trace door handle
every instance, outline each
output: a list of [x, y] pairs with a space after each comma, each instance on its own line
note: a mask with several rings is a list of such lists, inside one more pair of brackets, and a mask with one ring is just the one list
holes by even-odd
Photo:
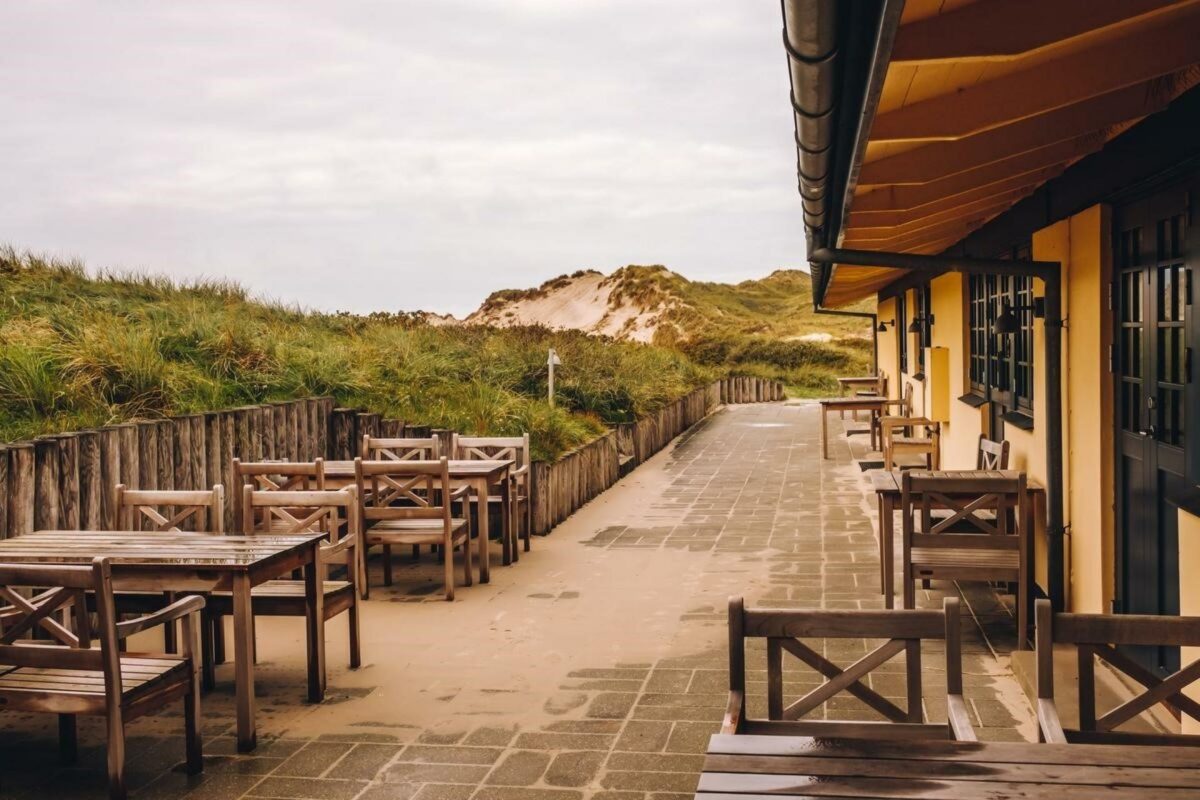
[[1139, 430], [1138, 432], [1141, 436], [1149, 438], [1155, 437], [1156, 433], [1156, 426], [1150, 425], [1148, 428]]

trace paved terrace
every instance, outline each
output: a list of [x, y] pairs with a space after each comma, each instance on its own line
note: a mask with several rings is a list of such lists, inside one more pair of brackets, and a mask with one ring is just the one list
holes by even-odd
[[[376, 583], [364, 613], [364, 667], [352, 673], [347, 664], [344, 616], [328, 624], [329, 695], [322, 706], [306, 705], [302, 620], [259, 621], [259, 748], [249, 756], [234, 754], [231, 665], [219, 668], [219, 688], [204, 699], [206, 771], [191, 780], [175, 767], [182, 759], [181, 718], [173, 712], [131, 724], [129, 782], [137, 798], [316, 798], [341, 800], [673, 800], [692, 796], [708, 738], [718, 727], [726, 700], [725, 603], [730, 594], [743, 594], [749, 603], [786, 607], [881, 608], [873, 511], [851, 449], [863, 447], [862, 437], [833, 441], [831, 461], [820, 460], [816, 406], [771, 404], [722, 409], [555, 530], [514, 567], [493, 569], [492, 584], [461, 589], [454, 604], [438, 598], [436, 565], [404, 566], [390, 591]], [[58, 768], [55, 717], [6, 714], [0, 736], [0, 798], [105, 797], [103, 728], [80, 720], [81, 764], [69, 769]], [[983, 593], [970, 597], [964, 624], [966, 691], [981, 739], [1033, 738], [1034, 730], [1023, 696], [1007, 670], [1011, 634], [984, 635], [984, 630], [1011, 631], [1007, 610]], [[903, 677], [896, 671], [872, 679], [883, 694], [901, 696]], [[927, 695], [936, 696], [942, 678], [937, 655], [927, 654]], [[829, 649], [827, 655], [843, 664], [867, 652], [864, 644]], [[792, 661], [788, 694], [815, 678]], [[871, 717], [852, 697], [836, 708], [837, 715]], [[937, 585], [921, 597], [922, 606], [941, 607]], [[764, 667], [763, 653], [751, 651], [749, 667]], [[944, 720], [944, 711], [931, 703], [929, 715]]]

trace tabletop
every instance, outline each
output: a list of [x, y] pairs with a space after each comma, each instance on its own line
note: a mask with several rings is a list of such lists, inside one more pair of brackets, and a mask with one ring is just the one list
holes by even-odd
[[[510, 459], [502, 460], [456, 460], [448, 460], [448, 468], [451, 476], [456, 478], [489, 477], [501, 472], [512, 466], [514, 462]], [[354, 460], [346, 461], [324, 461], [325, 476], [337, 478], [354, 477]], [[404, 462], [395, 462], [399, 465]]]
[[[890, 471], [877, 469], [867, 471], [868, 478], [871, 482], [873, 491], [884, 494], [901, 494], [902, 471], [898, 470]], [[993, 470], [942, 470], [934, 471], [920, 470], [922, 475], [942, 476], [959, 478], [966, 477], [995, 477], [1016, 478], [1021, 472], [1010, 470], [1003, 471]], [[1043, 492], [1044, 488], [1040, 483], [1027, 477], [1026, 487], [1028, 492]]]
[[849, 397], [827, 398], [819, 400], [822, 406], [835, 408], [841, 406], [851, 407], [849, 406], [876, 407], [881, 408], [890, 404], [895, 404], [902, 401], [890, 399], [885, 396], [859, 396]]
[[1200, 770], [1188, 748], [1073, 744], [993, 743], [942, 741], [900, 741], [716, 734], [712, 735], [695, 799], [704, 800], [800, 796], [894, 798], [910, 800], [940, 800], [1003, 797], [1068, 800], [1105, 796], [1167, 800], [1197, 797], [1200, 790]]
[[876, 376], [846, 376], [846, 377], [837, 377], [838, 382], [845, 385], [856, 384], [877, 384], [880, 379]]
[[326, 534], [315, 532], [310, 534], [234, 536], [187, 532], [45, 530], [26, 534], [0, 541], [0, 563], [89, 563], [96, 557], [108, 557], [114, 567], [160, 567], [177, 566], [200, 572], [228, 572], [247, 571], [265, 562], [312, 545], [313, 541], [324, 539]]

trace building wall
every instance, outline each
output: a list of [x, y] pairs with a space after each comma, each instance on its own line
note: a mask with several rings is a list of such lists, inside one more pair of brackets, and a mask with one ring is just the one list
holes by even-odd
[[[1033, 234], [1033, 259], [1059, 261], [1064, 264], [1063, 315], [1068, 321], [1063, 348], [1064, 429], [1068, 438], [1064, 461], [1064, 514], [1069, 533], [1065, 563], [1070, 609], [1091, 612], [1109, 611], [1113, 594], [1114, 504], [1112, 414], [1113, 390], [1107, 360], [1112, 325], [1107, 306], [1107, 288], [1110, 282], [1110, 214], [1106, 206], [1096, 206]], [[960, 273], [948, 273], [931, 281], [931, 309], [936, 321], [931, 332], [931, 346], [949, 349], [949, 379], [944, 389], [937, 381], [915, 382], [916, 396], [928, 398], [935, 391], [952, 391], [949, 421], [943, 424], [942, 465], [949, 470], [974, 468], [978, 436], [987, 429], [988, 408], [974, 407], [957, 399], [970, 391], [967, 361], [969, 344], [968, 277]], [[1045, 332], [1042, 320], [1035, 320], [1033, 334], [1034, 358], [1034, 428], [1028, 431], [1006, 424], [1004, 433], [1011, 446], [1011, 468], [1024, 471], [1042, 486], [1047, 485]], [[1044, 506], [1034, 535], [1035, 577], [1043, 589], [1048, 585]], [[895, 364], [895, 341], [881, 341], [881, 363]], [[1034, 295], [1045, 296], [1042, 281], [1035, 281]], [[895, 303], [880, 318], [891, 319]]]
[[[897, 350], [898, 344], [895, 327], [889, 324], [883, 332], [877, 333], [878, 365], [880, 372], [888, 377], [888, 393], [891, 398], [899, 398], [901, 380], [897, 368]], [[880, 322], [890, 322], [896, 318], [896, 303], [894, 299], [887, 299], [879, 302], [877, 310], [877, 317]]]

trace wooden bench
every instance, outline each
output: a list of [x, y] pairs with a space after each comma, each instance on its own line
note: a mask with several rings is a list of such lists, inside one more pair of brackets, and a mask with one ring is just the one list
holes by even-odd
[[[945, 598], [943, 610], [883, 610], [879, 611], [746, 609], [741, 597], [733, 597], [729, 604], [730, 696], [721, 731], [727, 734], [805, 735], [843, 737], [976, 740], [962, 694], [960, 619], [957, 596]], [[941, 724], [926, 723], [923, 710], [921, 647], [922, 640], [944, 641], [948, 721]], [[745, 639], [766, 638], [767, 719], [749, 718], [747, 712]], [[901, 707], [862, 681], [869, 673], [901, 653], [905, 654], [906, 708]], [[848, 667], [840, 667], [821, 654], [820, 649], [801, 642], [801, 638], [850, 640], [883, 639], [883, 643]], [[787, 652], [821, 674], [826, 681], [789, 705], [784, 705], [783, 653]], [[881, 721], [802, 719], [845, 691], [885, 718]]]
[[[125, 724], [181, 698], [184, 706], [186, 769], [189, 775], [203, 771], [200, 719], [200, 674], [197, 659], [203, 598], [189, 595], [145, 617], [117, 623], [109, 561], [100, 557], [89, 566], [49, 566], [0, 564], [0, 598], [9, 603], [0, 614], [0, 706], [7, 710], [56, 713], [59, 718], [60, 753], [66, 763], [77, 759], [76, 714], [103, 716], [107, 719], [109, 795], [116, 800], [125, 798]], [[121, 653], [120, 642], [130, 636], [179, 619], [184, 624], [181, 655]], [[98, 624], [93, 632], [86, 595], [93, 592]], [[45, 590], [28, 600], [18, 591], [27, 586]], [[50, 641], [24, 639], [37, 630], [48, 636]], [[73, 631], [55, 617], [70, 615]]]
[[[1200, 704], [1181, 692], [1200, 678], [1200, 659], [1193, 661], [1169, 676], [1162, 677], [1140, 664], [1119, 647], [1126, 646], [1200, 646], [1200, 618], [1144, 615], [1054, 613], [1048, 600], [1041, 599], [1036, 602], [1037, 710], [1040, 740], [1046, 742], [1139, 745], [1200, 745], [1199, 735], [1121, 731], [1116, 729], [1160, 703], [1178, 718], [1185, 714], [1200, 722]], [[1077, 648], [1079, 729], [1064, 729], [1056, 706], [1053, 655], [1053, 644], [1071, 644]], [[1098, 658], [1145, 688], [1143, 692], [1097, 717], [1095, 686], [1095, 663]]]

